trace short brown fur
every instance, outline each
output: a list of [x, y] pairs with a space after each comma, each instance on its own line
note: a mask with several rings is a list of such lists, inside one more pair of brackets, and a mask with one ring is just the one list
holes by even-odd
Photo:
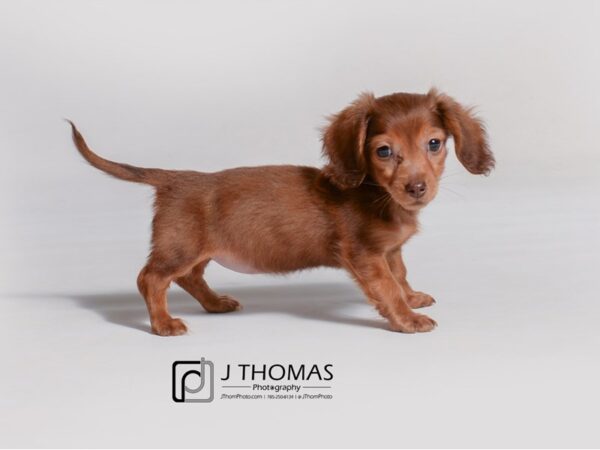
[[[494, 158], [488, 147], [486, 135], [481, 123], [472, 113], [447, 96], [433, 90], [425, 95], [399, 93], [377, 98], [367, 93], [332, 118], [323, 135], [323, 152], [328, 161], [323, 169], [295, 166], [273, 166], [238, 168], [212, 173], [139, 168], [106, 160], [92, 152], [72, 122], [73, 139], [80, 153], [92, 165], [120, 179], [149, 184], [156, 188], [155, 213], [152, 225], [152, 251], [138, 278], [138, 287], [146, 302], [153, 332], [163, 336], [180, 335], [187, 331], [186, 324], [168, 313], [166, 292], [171, 282], [175, 282], [188, 292], [209, 312], [229, 312], [241, 308], [236, 299], [213, 292], [203, 278], [204, 269], [211, 259], [240, 262], [258, 272], [283, 273], [319, 266], [342, 268], [349, 272], [381, 315], [387, 319], [392, 330], [411, 333], [431, 331], [437, 324], [432, 319], [412, 310], [435, 303], [431, 296], [413, 290], [406, 280], [406, 271], [401, 254], [402, 245], [418, 230], [418, 211], [435, 197], [445, 161], [447, 137], [453, 136], [458, 159], [473, 174], [486, 174], [494, 167]], [[432, 138], [441, 142], [438, 151], [431, 150]], [[386, 146], [392, 155], [383, 157], [379, 154]]]

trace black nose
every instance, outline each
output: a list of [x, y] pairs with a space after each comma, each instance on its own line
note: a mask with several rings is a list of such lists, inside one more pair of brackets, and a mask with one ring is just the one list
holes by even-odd
[[417, 199], [422, 197], [425, 193], [427, 189], [426, 182], [422, 181], [420, 182], [409, 183], [405, 185], [405, 189], [408, 194], [412, 197]]

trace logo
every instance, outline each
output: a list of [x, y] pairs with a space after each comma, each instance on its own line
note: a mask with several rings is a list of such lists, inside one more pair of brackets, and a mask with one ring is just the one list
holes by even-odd
[[212, 362], [201, 358], [200, 361], [175, 361], [172, 366], [172, 397], [175, 402], [212, 402], [214, 398], [214, 366]]
[[333, 400], [332, 385], [334, 377], [333, 364], [325, 362], [315, 363], [294, 362], [258, 363], [247, 362], [222, 364], [216, 371], [213, 362], [202, 357], [197, 361], [176, 361], [172, 363], [172, 399], [179, 403], [212, 403], [216, 396], [215, 387], [219, 390], [218, 397], [222, 400], [277, 400], [282, 401], [303, 400]]

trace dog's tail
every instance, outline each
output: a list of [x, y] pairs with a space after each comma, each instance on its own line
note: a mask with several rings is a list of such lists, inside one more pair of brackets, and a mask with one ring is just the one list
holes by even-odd
[[73, 122], [67, 119], [72, 128], [72, 135], [73, 141], [80, 154], [94, 167], [101, 170], [110, 175], [119, 179], [158, 186], [164, 183], [168, 176], [168, 171], [160, 169], [142, 168], [129, 165], [108, 160], [101, 157], [92, 151], [87, 145], [83, 137], [76, 127]]

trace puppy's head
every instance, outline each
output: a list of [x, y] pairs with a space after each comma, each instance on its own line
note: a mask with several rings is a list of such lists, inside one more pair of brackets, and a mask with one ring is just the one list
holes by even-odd
[[458, 159], [469, 172], [476, 174], [488, 174], [494, 166], [494, 158], [488, 147], [486, 134], [482, 124], [471, 112], [446, 95], [431, 91], [425, 95], [397, 93], [377, 98], [368, 93], [363, 94], [351, 105], [334, 116], [323, 134], [323, 151], [329, 161], [323, 171], [339, 189], [350, 189], [360, 186], [363, 182], [374, 183], [386, 189], [395, 202], [408, 210], [418, 210], [427, 204], [436, 196], [447, 153], [446, 144], [448, 137], [453, 136]]

